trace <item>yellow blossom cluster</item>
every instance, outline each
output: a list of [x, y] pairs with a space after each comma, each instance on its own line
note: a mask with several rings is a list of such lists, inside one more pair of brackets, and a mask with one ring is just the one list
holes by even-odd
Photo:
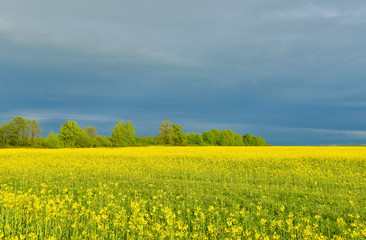
[[143, 147], [145, 148], [93, 149], [0, 149], [0, 240], [31, 239], [252, 239], [366, 239], [366, 148], [358, 147]]

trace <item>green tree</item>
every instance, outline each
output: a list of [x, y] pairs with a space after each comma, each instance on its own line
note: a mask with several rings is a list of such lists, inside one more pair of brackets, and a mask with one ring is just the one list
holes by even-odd
[[7, 131], [7, 126], [6, 122], [3, 122], [0, 126], [0, 135], [1, 145], [4, 146], [5, 146], [5, 142]]
[[265, 140], [263, 138], [254, 136], [253, 137], [255, 140], [255, 146], [267, 146], [267, 144]]
[[211, 131], [207, 131], [202, 134], [203, 141], [204, 141], [206, 145], [216, 145], [216, 139], [214, 133]]
[[189, 134], [186, 134], [186, 141], [187, 145], [194, 146], [201, 146], [205, 144], [203, 143], [205, 143], [203, 139], [202, 134], [191, 133], [187, 133]]
[[85, 131], [80, 127], [78, 126], [76, 121], [68, 121], [67, 123], [66, 121], [62, 127], [61, 125], [60, 132], [58, 135], [59, 138], [66, 148], [67, 147], [89, 147], [90, 145], [89, 138]]
[[227, 140], [227, 145], [230, 146], [234, 146], [235, 144], [235, 138], [237, 134], [233, 132], [233, 131], [229, 129], [230, 130], [223, 130], [222, 132], [225, 136]]
[[219, 146], [228, 146], [228, 140], [226, 135], [224, 134], [226, 133], [221, 132], [218, 143]]
[[260, 146], [258, 145], [259, 143], [257, 137], [254, 135], [252, 135], [252, 136], [254, 140], [254, 146]]
[[118, 119], [115, 127], [111, 135], [111, 140], [115, 147], [123, 147], [128, 146], [128, 142], [127, 135], [128, 135], [127, 130], [123, 121], [119, 120]]
[[248, 133], [244, 135], [243, 140], [245, 146], [255, 146], [256, 143], [254, 138]]
[[261, 138], [261, 142], [262, 146], [269, 146], [269, 143], [268, 145], [264, 138]]
[[203, 146], [204, 144], [204, 143], [203, 139], [202, 134], [195, 134], [195, 141], [197, 146]]
[[182, 129], [182, 126], [180, 126], [177, 124], [172, 124], [171, 128], [173, 129], [172, 142], [175, 146], [183, 146], [186, 140], [186, 137]]
[[194, 133], [187, 133], [186, 136], [186, 143], [188, 146], [192, 146], [196, 145], [196, 138]]
[[84, 130], [87, 134], [89, 137], [97, 137], [97, 133], [96, 129], [92, 126], [89, 126], [84, 129]]
[[37, 121], [36, 120], [32, 120], [30, 121], [29, 121], [27, 125], [29, 130], [28, 131], [30, 134], [31, 138], [31, 142], [32, 146], [34, 144], [34, 140], [37, 139], [41, 138], [41, 133], [42, 131]]
[[111, 135], [111, 140], [114, 145], [115, 146], [120, 147], [131, 146], [135, 146], [136, 144], [136, 137], [135, 133], [134, 128], [131, 122], [129, 120], [125, 125], [122, 120], [118, 120], [114, 129]]
[[44, 142], [45, 147], [50, 148], [58, 148], [63, 147], [63, 145], [58, 136], [51, 130]]
[[99, 147], [113, 147], [113, 144], [107, 137], [103, 136], [97, 136], [96, 139], [96, 146]]
[[170, 126], [173, 124], [169, 121], [164, 120], [159, 128], [159, 132], [158, 136], [157, 136], [160, 140], [165, 146], [171, 143], [174, 135], [174, 129]]
[[129, 120], [124, 126], [126, 130], [126, 141], [129, 147], [130, 146], [135, 146], [137, 141], [135, 131], [133, 126], [131, 122]]
[[113, 145], [117, 147], [126, 146], [126, 144], [124, 140], [125, 131], [123, 122], [119, 120], [117, 120], [117, 122], [111, 135], [111, 141], [113, 144]]
[[234, 140], [234, 146], [244, 146], [244, 143], [243, 138], [240, 134], [236, 134]]
[[15, 117], [9, 121], [7, 128], [8, 133], [11, 145], [15, 145], [17, 146], [22, 145], [23, 141], [27, 139], [29, 134], [27, 130], [27, 120], [20, 116], [17, 116]]
[[220, 130], [214, 128], [214, 129], [211, 130], [211, 131], [215, 137], [215, 145], [220, 145], [221, 139], [221, 131], [218, 131]]

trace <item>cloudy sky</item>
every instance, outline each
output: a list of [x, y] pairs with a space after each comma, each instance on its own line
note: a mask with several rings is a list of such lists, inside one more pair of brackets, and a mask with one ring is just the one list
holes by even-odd
[[46, 136], [51, 128], [57, 132], [64, 121], [75, 120], [83, 127], [94, 125], [100, 134], [109, 136], [117, 119], [133, 122], [137, 136], [156, 136], [161, 120], [168, 120], [182, 125], [185, 132], [203, 132], [212, 128], [231, 129], [242, 134], [247, 132], [261, 136], [274, 145], [298, 145], [352, 143], [366, 143], [366, 0], [345, 1], [341, 0], [307, 1], [295, 0], [183, 0], [126, 1], [66, 0], [2, 0], [0, 10], [0, 121], [8, 121], [16, 115], [38, 120]]

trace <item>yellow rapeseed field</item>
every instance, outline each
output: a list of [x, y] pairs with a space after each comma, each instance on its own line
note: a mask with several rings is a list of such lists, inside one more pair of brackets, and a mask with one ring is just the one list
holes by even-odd
[[0, 239], [366, 239], [366, 148], [358, 147], [147, 147], [141, 148], [98, 149], [0, 149]]

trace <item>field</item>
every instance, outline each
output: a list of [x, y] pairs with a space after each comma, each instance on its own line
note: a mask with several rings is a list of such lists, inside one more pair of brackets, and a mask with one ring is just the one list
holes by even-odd
[[144, 148], [98, 149], [0, 149], [0, 239], [276, 239], [366, 239], [366, 148], [362, 147], [148, 147]]

